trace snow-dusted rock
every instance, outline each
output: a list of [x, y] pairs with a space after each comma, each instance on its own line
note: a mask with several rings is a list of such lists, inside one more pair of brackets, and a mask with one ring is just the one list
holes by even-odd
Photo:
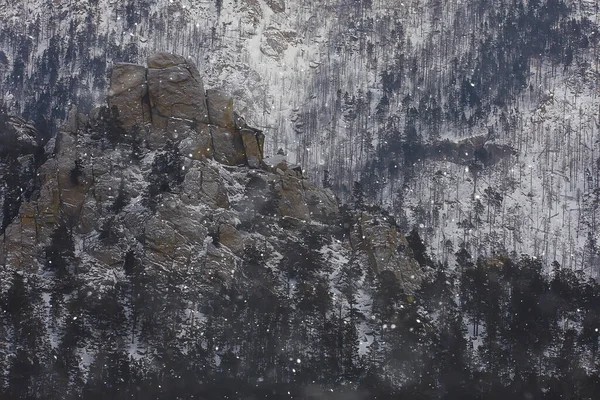
[[354, 230], [351, 237], [353, 248], [360, 251], [375, 273], [381, 274], [388, 270], [397, 277], [398, 281], [407, 293], [412, 293], [420, 287], [424, 274], [420, 267], [411, 254], [406, 238], [395, 226], [384, 221], [379, 221], [372, 215], [368, 213], [361, 213], [357, 216]]
[[214, 125], [232, 130], [235, 130], [235, 125], [233, 111], [233, 98], [221, 90], [209, 89], [206, 92], [208, 111], [210, 123]]
[[169, 118], [178, 118], [205, 123], [209, 123], [203, 82], [194, 64], [176, 64], [181, 57], [173, 56], [172, 61], [173, 66], [167, 66], [169, 62], [153, 63], [150, 59], [150, 65], [159, 65], [160, 68], [149, 67], [147, 73], [150, 103], [153, 115]]
[[289, 175], [281, 178], [279, 182], [276, 184], [277, 192], [279, 199], [279, 213], [282, 218], [291, 218], [306, 221], [310, 220], [310, 211], [307, 205], [301, 180], [295, 177]]
[[197, 163], [188, 170], [182, 188], [182, 200], [185, 204], [194, 205], [200, 204], [212, 208], [225, 208], [229, 207], [229, 201], [224, 183], [218, 172], [214, 167], [201, 163]]
[[125, 128], [129, 129], [136, 125], [142, 126], [146, 123], [150, 121], [150, 114], [149, 105], [145, 97], [148, 92], [148, 88], [146, 80], [146, 68], [140, 65], [125, 63], [117, 63], [113, 65], [110, 81], [110, 86], [108, 94], [108, 103], [109, 107], [116, 107], [119, 111], [119, 119]]
[[246, 163], [244, 144], [241, 136], [238, 131], [234, 131], [216, 126], [211, 126], [211, 133], [215, 160], [223, 164], [232, 165], [238, 165]]
[[181, 241], [188, 244], [199, 245], [203, 243], [207, 235], [207, 229], [205, 225], [205, 218], [210, 215], [207, 211], [191, 205], [185, 204], [177, 194], [165, 194], [158, 212], [159, 217], [168, 222], [181, 236]]
[[319, 219], [326, 219], [338, 213], [339, 211], [337, 200], [333, 192], [329, 189], [323, 188], [319, 188], [305, 180], [303, 183], [306, 201], [308, 207], [312, 218]]
[[[170, 140], [178, 145], [180, 152], [186, 156], [194, 159], [213, 158], [222, 163], [232, 165], [248, 164], [255, 169], [259, 167], [263, 157], [264, 135], [260, 131], [248, 127], [243, 118], [233, 110], [233, 98], [219, 89], [210, 89], [205, 93], [202, 80], [195, 65], [186, 61], [183, 57], [168, 53], [156, 53], [147, 58], [148, 68], [138, 65], [122, 63], [113, 65], [108, 101], [109, 107], [117, 107], [120, 113], [118, 117], [124, 128], [131, 129], [134, 125], [143, 126], [147, 133], [147, 144], [150, 149], [160, 149]], [[66, 131], [77, 131], [77, 127]]]
[[252, 168], [258, 168], [261, 164], [262, 160], [262, 156], [256, 132], [252, 131], [248, 129], [244, 129], [241, 131], [241, 135], [247, 160], [248, 166]]
[[180, 142], [178, 146], [180, 153], [186, 157], [188, 157], [197, 160], [208, 158], [213, 158], [214, 154], [213, 150], [212, 137], [209, 125], [202, 124], [198, 124], [194, 132]]
[[263, 40], [260, 46], [260, 51], [264, 54], [277, 60], [281, 58], [283, 54], [289, 45], [287, 39], [279, 29], [275, 27], [268, 27], [263, 33]]
[[280, 13], [285, 11], [285, 1], [283, 0], [265, 0], [266, 4], [276, 13]]
[[221, 224], [218, 229], [218, 237], [219, 243], [225, 246], [230, 249], [233, 253], [239, 257], [242, 257], [244, 253], [244, 242], [243, 237], [239, 231], [235, 227], [230, 224]]
[[186, 59], [182, 56], [166, 52], [158, 52], [151, 55], [147, 58], [147, 62], [148, 68], [157, 69], [162, 69], [177, 66], [188, 64], [187, 63]]

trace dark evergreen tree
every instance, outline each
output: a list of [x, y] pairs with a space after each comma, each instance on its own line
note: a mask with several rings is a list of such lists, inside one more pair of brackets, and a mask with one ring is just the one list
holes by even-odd
[[357, 181], [355, 181], [353, 185], [352, 196], [355, 211], [356, 210], [363, 210], [365, 207], [364, 191], [363, 187], [361, 183]]

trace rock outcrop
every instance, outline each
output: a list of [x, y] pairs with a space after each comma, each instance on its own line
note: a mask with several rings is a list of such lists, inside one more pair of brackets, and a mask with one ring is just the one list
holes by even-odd
[[223, 164], [232, 165], [246, 164], [253, 168], [259, 168], [262, 162], [264, 137], [260, 131], [239, 123], [239, 118], [234, 111], [232, 97], [218, 89], [209, 89], [205, 91], [203, 81], [195, 65], [182, 57], [167, 53], [156, 53], [147, 58], [147, 67], [139, 65], [120, 63], [115, 64], [113, 68], [108, 96], [108, 106], [118, 110], [118, 120], [125, 130], [131, 130], [136, 126], [146, 134], [148, 146], [153, 150], [165, 145], [168, 140], [180, 144], [183, 154], [195, 159], [212, 158]]
[[152, 124], [154, 129], [162, 130], [167, 129], [172, 139], [178, 139], [178, 133], [184, 133], [186, 129], [198, 123], [209, 124], [208, 112], [203, 82], [195, 65], [187, 62], [184, 58], [166, 53], [158, 53], [149, 57], [147, 61], [148, 66], [147, 73], [149, 92], [149, 98], [152, 115]]
[[108, 103], [110, 108], [115, 107], [119, 110], [121, 122], [126, 129], [131, 129], [136, 125], [143, 126], [151, 120], [149, 104], [147, 100], [148, 90], [146, 75], [146, 69], [142, 66], [133, 64], [121, 63], [113, 65], [108, 96]]
[[[360, 259], [377, 274], [392, 272], [409, 294], [420, 284], [420, 274], [411, 254], [397, 250], [407, 247], [405, 237], [392, 224], [376, 222], [374, 217], [362, 213], [354, 218], [353, 228], [340, 234], [345, 229], [336, 198], [331, 190], [318, 187], [305, 178], [299, 165], [290, 165], [283, 155], [263, 159], [263, 133], [249, 126], [233, 111], [232, 98], [216, 90], [204, 91], [196, 69], [180, 57], [162, 53], [148, 58], [149, 69], [129, 64], [115, 67], [108, 103], [120, 112], [86, 117], [73, 108], [55, 139], [46, 146], [46, 160], [36, 171], [39, 181], [37, 195], [25, 200], [0, 239], [0, 263], [18, 269], [33, 271], [54, 268], [47, 263], [53, 260], [77, 266], [78, 273], [86, 274], [86, 281], [97, 281], [99, 276], [113, 280], [115, 271], [133, 258], [143, 265], [147, 273], [161, 275], [168, 271], [198, 271], [204, 282], [228, 286], [237, 269], [244, 264], [247, 252], [261, 248], [266, 262], [276, 265], [285, 251], [306, 235], [324, 235], [326, 247], [344, 253], [340, 260]], [[116, 121], [105, 119], [114, 117], [128, 137], [117, 138], [105, 131]], [[132, 141], [134, 126], [142, 127], [147, 135], [144, 143]], [[20, 139], [26, 149], [33, 131]], [[343, 243], [331, 241], [333, 234], [344, 238]]]
[[352, 246], [376, 274], [392, 273], [397, 277], [398, 281], [407, 294], [413, 294], [421, 285], [423, 274], [419, 266], [410, 251], [406, 237], [394, 225], [373, 217], [370, 213], [359, 213], [355, 219], [354, 229], [351, 235]]
[[207, 99], [208, 114], [210, 123], [230, 130], [234, 130], [235, 126], [233, 106], [233, 98], [220, 90], [210, 89], [206, 91]]
[[285, 1], [283, 0], [266, 0], [266, 4], [276, 13], [280, 13], [285, 11]]

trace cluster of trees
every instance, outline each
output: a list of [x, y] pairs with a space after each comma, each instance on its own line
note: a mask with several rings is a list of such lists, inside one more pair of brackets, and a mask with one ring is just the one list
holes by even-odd
[[8, 373], [0, 376], [0, 397], [9, 399], [134, 398], [245, 398], [250, 394], [268, 398], [310, 398], [310, 394], [352, 391], [373, 399], [412, 396], [424, 399], [502, 399], [512, 396], [541, 399], [591, 399], [600, 389], [600, 333], [600, 284], [554, 264], [552, 274], [545, 274], [539, 260], [523, 256], [520, 260], [494, 259], [474, 263], [465, 249], [457, 251], [457, 267], [451, 270], [442, 265], [434, 265], [416, 231], [407, 236], [409, 249], [429, 277], [416, 293], [406, 293], [394, 273], [376, 274], [354, 258], [341, 267], [320, 249], [349, 232], [337, 223], [303, 231], [283, 244], [279, 264], [267, 263], [266, 249], [249, 249], [230, 279], [209, 277], [200, 269], [158, 269], [144, 261], [143, 252], [133, 248], [124, 253], [118, 280], [99, 285], [81, 278], [68, 229], [58, 227], [46, 252], [46, 268], [43, 275], [18, 271], [3, 271], [7, 283], [0, 293], [0, 368]]
[[33, 139], [33, 143], [27, 139], [23, 140], [19, 138], [20, 133], [9, 123], [9, 117], [4, 106], [0, 104], [0, 175], [2, 179], [0, 186], [0, 235], [18, 214], [21, 203], [31, 198], [34, 194], [38, 186], [36, 174], [36, 169], [44, 159], [43, 151], [36, 137], [28, 139]]

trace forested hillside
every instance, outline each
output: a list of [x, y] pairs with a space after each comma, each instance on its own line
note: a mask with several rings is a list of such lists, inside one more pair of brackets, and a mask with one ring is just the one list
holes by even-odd
[[0, 399], [388, 399], [595, 399], [600, 391], [600, 287], [596, 281], [600, 273], [600, 3], [593, 0], [203, 0], [0, 0]]

